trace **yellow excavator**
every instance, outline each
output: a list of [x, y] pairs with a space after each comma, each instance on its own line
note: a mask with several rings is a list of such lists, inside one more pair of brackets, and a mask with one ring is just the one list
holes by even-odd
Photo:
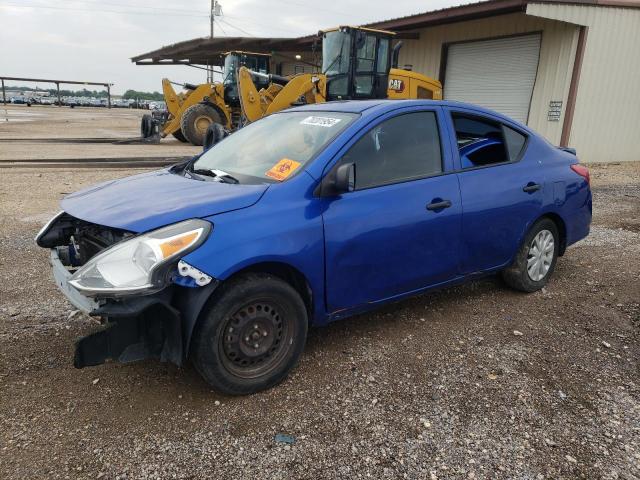
[[[395, 34], [392, 32], [361, 27], [343, 26], [319, 32], [322, 39], [322, 73], [297, 75], [290, 77], [266, 74], [243, 67], [238, 68], [238, 90], [244, 123], [248, 123], [280, 110], [301, 104], [352, 99], [442, 99], [442, 86], [439, 81], [410, 70], [397, 68], [398, 56], [402, 41], [391, 48], [391, 43]], [[259, 82], [268, 84], [264, 87], [259, 86]]]
[[[225, 52], [223, 81], [196, 85], [190, 84], [182, 84], [185, 90], [179, 93], [176, 92], [171, 81], [166, 78], [162, 80], [163, 95], [167, 107], [166, 111], [155, 111], [142, 117], [141, 132], [143, 138], [174, 136], [178, 140], [202, 146], [208, 127], [212, 124], [221, 136], [222, 129], [231, 130], [238, 124], [240, 116], [240, 104], [236, 74], [239, 67], [248, 68], [263, 76], [269, 75], [270, 61], [270, 54], [238, 51]], [[269, 81], [257, 79], [258, 88], [267, 88]]]

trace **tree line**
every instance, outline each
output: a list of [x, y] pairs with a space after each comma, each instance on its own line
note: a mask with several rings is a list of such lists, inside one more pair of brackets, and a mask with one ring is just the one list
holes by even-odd
[[[80, 97], [103, 98], [107, 97], [107, 90], [89, 90], [85, 88], [79, 90], [74, 90], [60, 89], [60, 96], [71, 97]], [[125, 99], [142, 100], [150, 100], [159, 101], [163, 100], [163, 95], [159, 92], [146, 92], [129, 89], [121, 96]], [[57, 90], [54, 88], [37, 88], [22, 86], [8, 86], [5, 88], [13, 90], [30, 91], [49, 92], [53, 96], [57, 96]]]

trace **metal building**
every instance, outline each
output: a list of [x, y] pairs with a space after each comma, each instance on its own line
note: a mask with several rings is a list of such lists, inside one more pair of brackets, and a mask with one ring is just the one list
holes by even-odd
[[414, 70], [439, 79], [443, 84], [445, 98], [472, 102], [502, 112], [527, 124], [555, 144], [575, 147], [583, 161], [602, 162], [640, 160], [637, 144], [640, 131], [640, 0], [537, 0], [492, 0], [371, 24], [376, 27], [401, 32], [415, 32], [419, 38], [403, 40], [399, 64], [411, 65]]

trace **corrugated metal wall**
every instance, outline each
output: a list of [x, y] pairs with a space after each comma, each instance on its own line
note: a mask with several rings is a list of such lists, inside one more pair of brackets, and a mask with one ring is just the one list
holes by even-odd
[[[400, 53], [400, 65], [412, 64], [414, 70], [438, 79], [440, 72], [442, 45], [447, 43], [520, 34], [540, 31], [542, 35], [538, 73], [534, 87], [528, 124], [555, 144], [559, 144], [561, 135], [564, 112], [568, 95], [577, 42], [579, 26], [522, 14], [510, 14], [490, 18], [439, 26], [420, 30], [420, 40], [403, 40], [403, 47]], [[558, 121], [549, 121], [547, 115], [550, 101], [563, 101], [563, 107]]]
[[537, 74], [541, 41], [541, 34], [517, 35], [519, 36], [487, 40], [481, 40], [451, 44], [448, 49], [445, 78], [444, 98], [474, 103], [497, 111], [525, 124], [528, 120], [531, 98]]
[[640, 9], [546, 4], [529, 4], [527, 14], [588, 26], [588, 30], [569, 144], [577, 148], [579, 156], [585, 161], [594, 162], [629, 161], [640, 160], [637, 144], [640, 134]]

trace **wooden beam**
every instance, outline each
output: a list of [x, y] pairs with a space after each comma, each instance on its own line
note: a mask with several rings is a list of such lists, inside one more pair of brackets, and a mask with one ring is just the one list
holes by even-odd
[[570, 86], [560, 140], [560, 146], [568, 146], [574, 114], [578, 88], [588, 31], [588, 27], [582, 26], [580, 28], [577, 45]]

